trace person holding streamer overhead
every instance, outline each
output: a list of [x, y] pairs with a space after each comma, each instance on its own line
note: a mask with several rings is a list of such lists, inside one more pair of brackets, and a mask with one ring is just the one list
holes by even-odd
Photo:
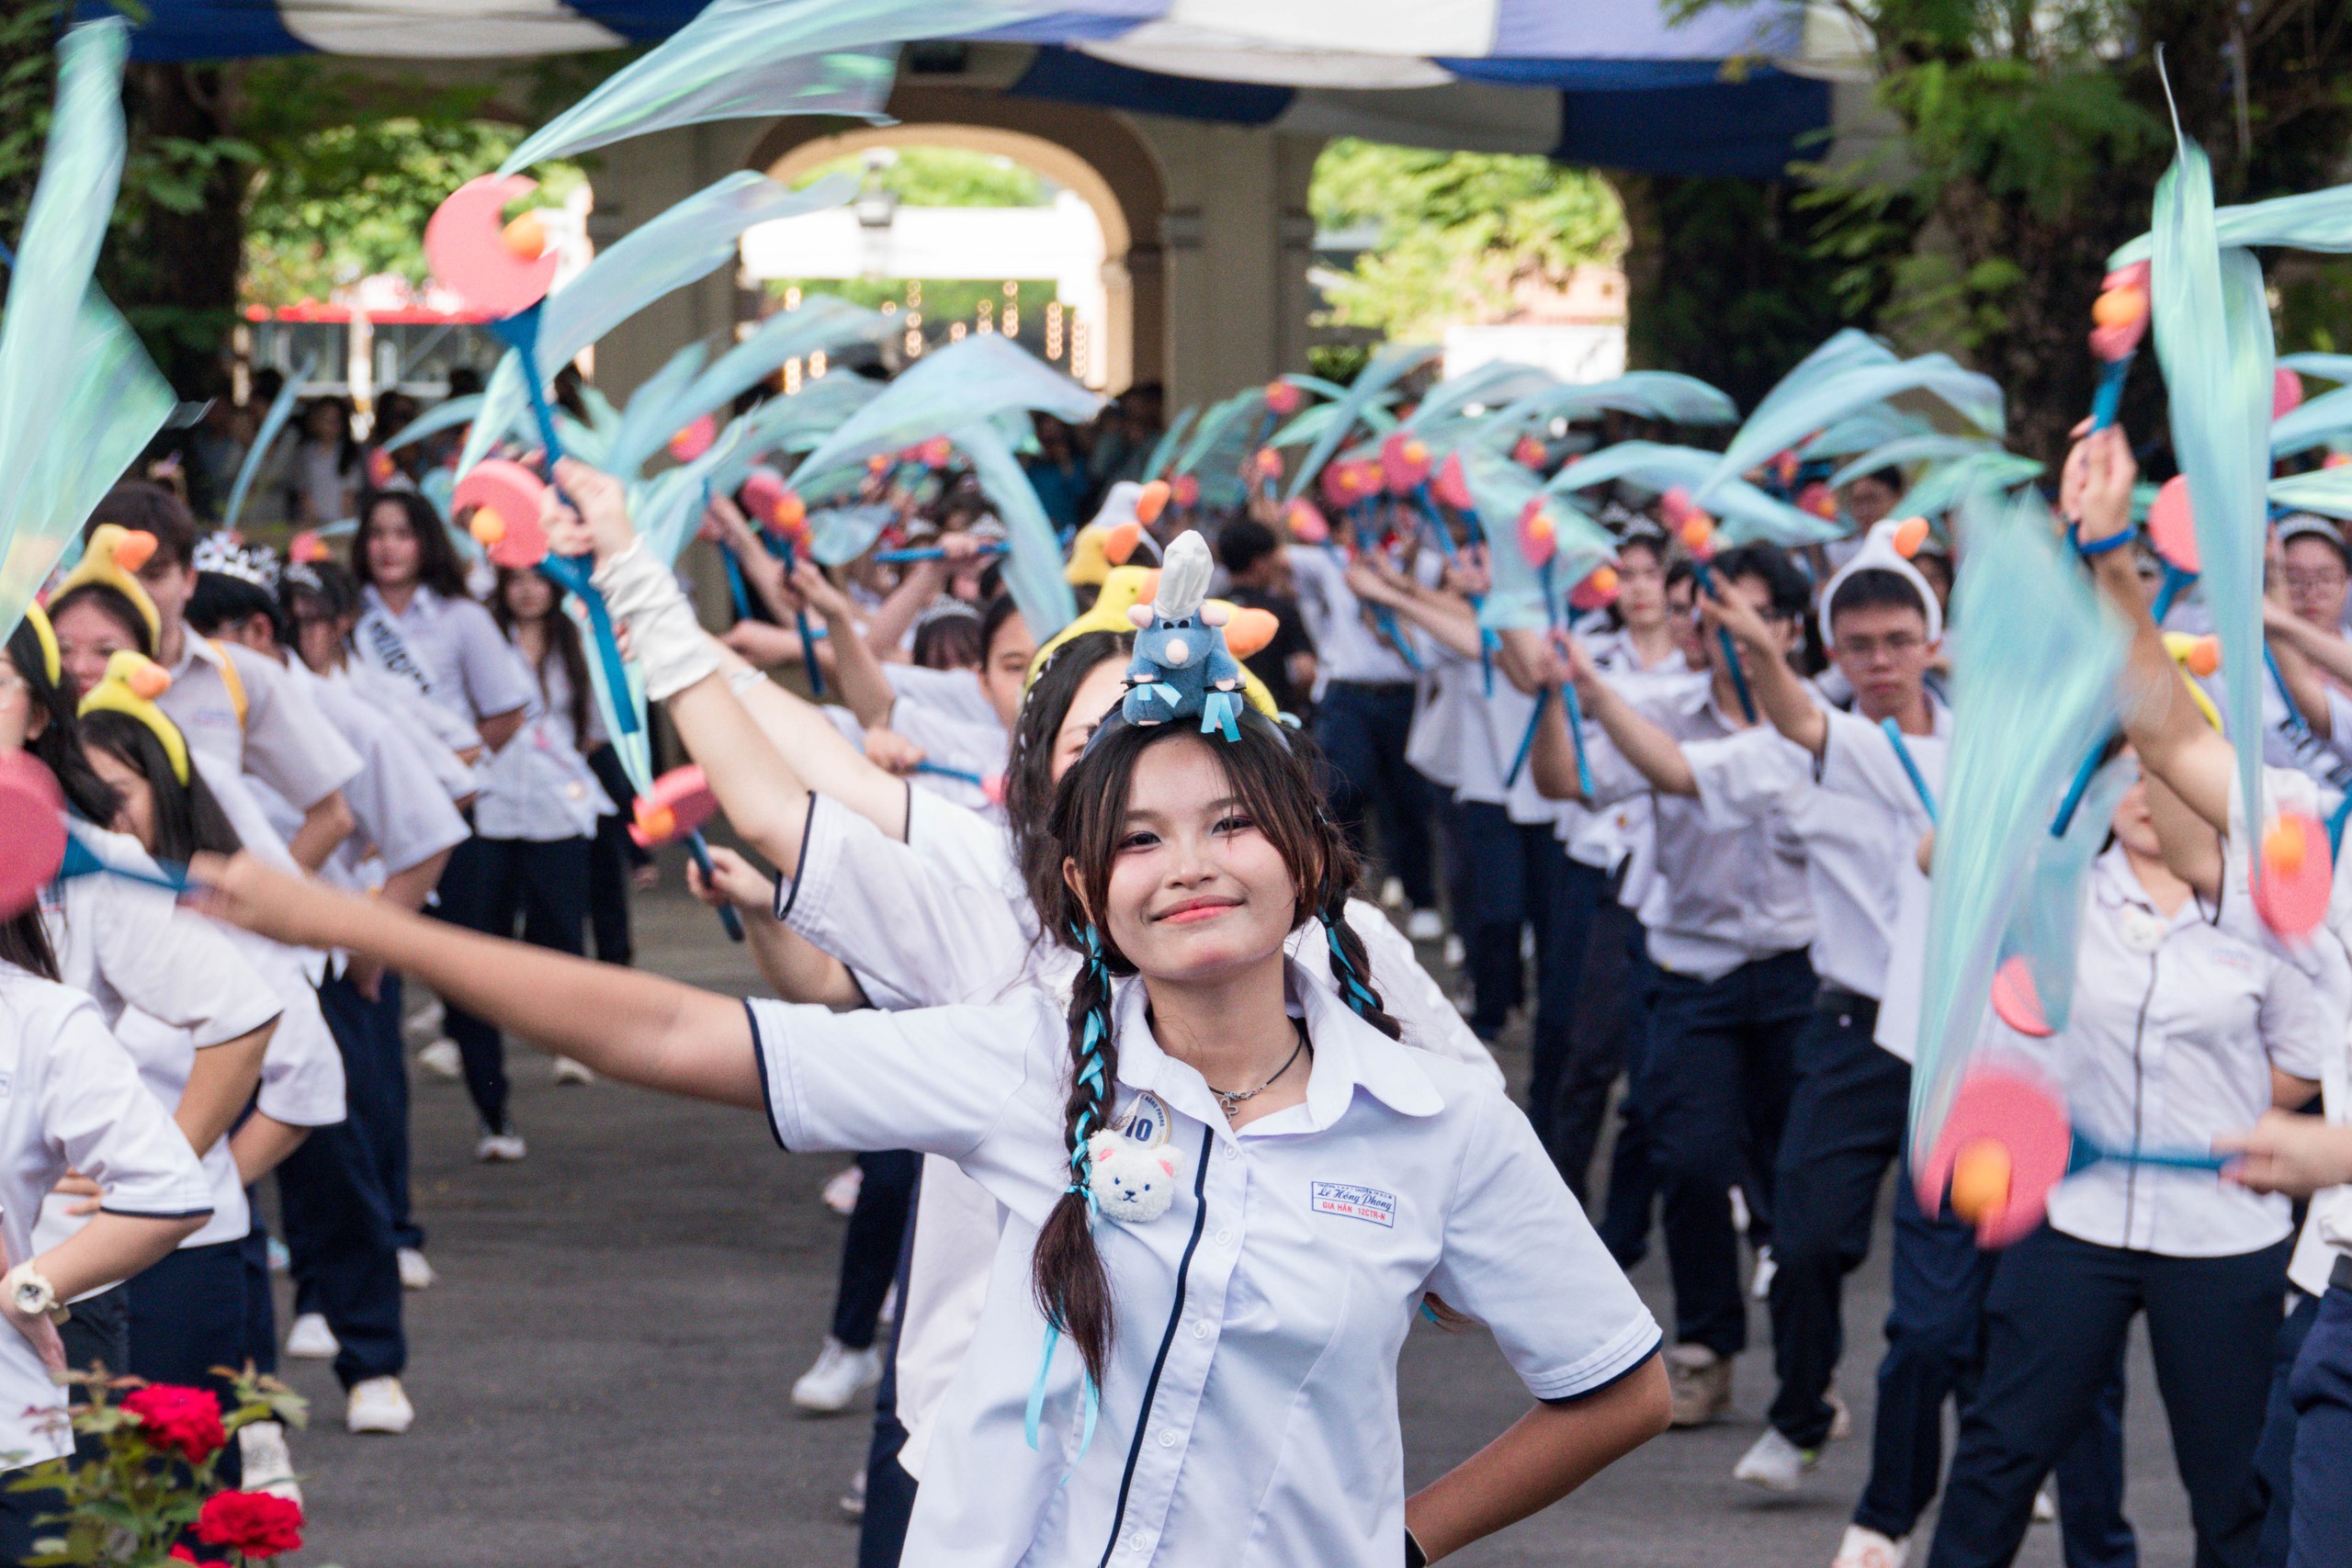
[[[1361, 944], [1339, 912], [1356, 869], [1345, 840], [1321, 813], [1308, 769], [1274, 724], [1245, 711], [1231, 740], [1203, 735], [1179, 706], [1176, 723], [1105, 722], [1057, 786], [1049, 828], [1063, 864], [1034, 914], [1080, 971], [1069, 1007], [1026, 987], [999, 1005], [888, 1014], [741, 1001], [427, 923], [288, 881], [248, 859], [204, 867], [218, 908], [236, 919], [377, 953], [503, 1023], [618, 1077], [767, 1112], [786, 1146], [856, 1148], [899, 1141], [954, 1159], [1006, 1205], [992, 1288], [941, 1426], [907, 1544], [910, 1562], [1093, 1563], [1124, 1543], [1134, 1561], [1205, 1562], [1255, 1546], [1292, 1562], [1433, 1561], [1552, 1502], [1665, 1425], [1657, 1328], [1599, 1246], [1522, 1120], [1480, 1075], [1399, 1049]], [[1430, 1295], [1489, 1325], [1539, 1404], [1494, 1445], [1408, 1500], [1404, 1494], [1394, 1362], [1414, 1310]], [[629, 629], [651, 694], [681, 710], [733, 707], [727, 675], [667, 572], [631, 547], [616, 488], [566, 468], [603, 558], [596, 582]], [[1340, 992], [1315, 982], [1284, 952], [1295, 931], [1322, 910]]]
[[[1639, 909], [1657, 976], [1650, 1005], [1647, 1068], [1637, 1090], [1665, 1203], [1664, 1224], [1676, 1298], [1677, 1343], [1668, 1357], [1678, 1426], [1705, 1425], [1730, 1410], [1733, 1359], [1747, 1345], [1747, 1328], [1730, 1190], [1745, 1182], [1755, 1194], [1750, 1226], [1769, 1235], [1771, 1175], [1791, 1092], [1793, 1043], [1813, 1013], [1818, 981], [1805, 953], [1816, 931], [1803, 851], [1778, 807], [1725, 816], [1725, 802], [1745, 802], [1758, 770], [1758, 755], [1799, 750], [1769, 728], [1746, 721], [1723, 636], [1701, 639], [1706, 670], [1629, 695], [1600, 675], [1581, 643], [1570, 637], [1563, 661], [1535, 632], [1516, 632], [1513, 667], [1546, 684], [1574, 679], [1588, 718], [1584, 750], [1600, 806], [1643, 793], [1653, 795], [1657, 874]], [[1778, 548], [1754, 545], [1723, 552], [1713, 565], [1719, 591], [1738, 594], [1769, 624], [1781, 658], [1794, 646], [1810, 595], [1804, 580]], [[1584, 800], [1574, 744], [1557, 705], [1547, 705], [1531, 759], [1539, 786], [1552, 798]]]

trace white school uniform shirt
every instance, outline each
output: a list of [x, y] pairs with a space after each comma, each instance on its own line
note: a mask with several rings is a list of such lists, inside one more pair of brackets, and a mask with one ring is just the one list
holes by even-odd
[[[243, 647], [215, 642], [187, 632], [168, 688], [156, 703], [181, 730], [190, 750], [232, 772], [253, 775], [305, 812], [359, 773], [359, 760], [281, 665]], [[224, 665], [232, 666], [243, 695], [243, 716], [220, 671]]]
[[[41, 891], [41, 916], [63, 983], [92, 997], [109, 1029], [132, 1006], [187, 1031], [196, 1049], [219, 1044], [252, 1032], [278, 1017], [283, 1006], [263, 978], [242, 958], [224, 928], [180, 904], [169, 890], [112, 875], [94, 874], [54, 881]], [[69, 819], [68, 830], [107, 863], [152, 874], [159, 868], [135, 839]]]
[[[2215, 908], [2194, 896], [2169, 918], [2156, 911], [2119, 844], [2095, 862], [2077, 941], [2077, 964], [2068, 1028], [2047, 1041], [2030, 1043], [1996, 1024], [1999, 1038], [2049, 1064], [2061, 1080], [2073, 1123], [2103, 1148], [2202, 1153], [2219, 1134], [2252, 1125], [2272, 1103], [2271, 1068], [2317, 1079], [2327, 1041], [2341, 1036], [2341, 1013], [2325, 1018], [2320, 992], [2291, 962], [2222, 925]], [[2048, 1204], [2052, 1228], [2089, 1243], [2179, 1257], [2231, 1256], [2270, 1246], [2290, 1234], [2289, 1200], [2226, 1184], [2212, 1172], [2102, 1161], [2059, 1184]]]
[[1567, 1399], [1602, 1388], [1657, 1352], [1660, 1330], [1595, 1236], [1521, 1112], [1484, 1077], [1390, 1042], [1294, 964], [1288, 986], [1314, 1047], [1306, 1102], [1230, 1130], [1196, 1070], [1164, 1055], [1152, 1040], [1140, 984], [1117, 987], [1117, 1126], [1176, 1162], [1175, 1202], [1150, 1224], [1093, 1226], [1120, 1314], [1091, 1444], [1084, 1441], [1080, 1360], [1065, 1344], [1046, 1371], [1038, 1452], [1024, 1441], [1024, 1414], [1046, 1332], [1029, 1284], [1036, 1233], [1069, 1179], [1062, 1130], [1069, 1066], [1062, 1008], [1035, 989], [998, 1006], [890, 1013], [749, 1003], [772, 1127], [786, 1149], [910, 1146], [955, 1160], [1006, 1210], [978, 1332], [951, 1390], [908, 1530], [907, 1561], [933, 1566], [1098, 1563], [1351, 1565], [1390, 1560], [1401, 1550], [1405, 1485], [1395, 1371], [1397, 1355], [1425, 1291], [1485, 1323], [1532, 1395]]
[[[1293, 545], [1286, 547], [1297, 593], [1300, 613], [1317, 653], [1317, 675], [1313, 696], [1318, 701], [1331, 681], [1365, 683], [1406, 683], [1417, 681], [1419, 671], [1369, 622], [1364, 606], [1344, 581], [1345, 560], [1329, 546]], [[1419, 654], [1425, 646], [1403, 617], [1395, 620], [1401, 637]]]
[[[1709, 675], [1694, 672], [1627, 691], [1628, 701], [1679, 741], [1702, 788], [1698, 797], [1652, 795], [1657, 874], [1644, 890], [1636, 912], [1646, 930], [1647, 955], [1664, 970], [1710, 983], [1744, 964], [1809, 946], [1815, 931], [1802, 846], [1781, 810], [1770, 807], [1753, 822], [1725, 810], [1724, 800], [1747, 768], [1773, 759], [1776, 749], [1804, 754], [1765, 723], [1742, 730], [1714, 705]], [[1649, 782], [1609, 742], [1600, 724], [1587, 725], [1587, 759], [1600, 805], [1651, 792]]]
[[[482, 786], [474, 811], [474, 829], [486, 839], [546, 842], [594, 835], [597, 817], [617, 811], [586, 761], [571, 719], [572, 687], [560, 660], [550, 659], [544, 667], [545, 694], [532, 690], [522, 725], [504, 747], [483, 759], [479, 770]], [[589, 708], [590, 739], [595, 739], [599, 728], [593, 705]], [[516, 666], [526, 669], [517, 649]]]
[[[109, 1213], [182, 1219], [207, 1212], [211, 1201], [203, 1172], [182, 1134], [141, 1084], [133, 1062], [106, 1029], [96, 1005], [85, 994], [0, 962], [0, 1226], [11, 1261], [23, 1262], [39, 1255], [32, 1232], [42, 1201], [70, 1167], [91, 1178], [102, 1190], [101, 1208]], [[17, 1468], [71, 1453], [74, 1440], [63, 1416], [68, 1398], [24, 1337], [12, 1330], [0, 1337], [0, 1466]]]
[[459, 755], [460, 750], [480, 750], [481, 736], [468, 721], [425, 698], [414, 685], [356, 659], [347, 659], [344, 664], [316, 679], [385, 718], [396, 728], [412, 750], [428, 768], [450, 802], [469, 801], [479, 792], [480, 781], [473, 766]]
[[[1804, 845], [1806, 886], [1816, 922], [1809, 960], [1820, 979], [1876, 1001], [1883, 997], [1900, 894], [1899, 866], [1916, 867], [1916, 846], [1930, 821], [1891, 743], [1879, 727], [1857, 714], [1823, 707], [1827, 728], [1822, 758], [1817, 760], [1773, 732], [1777, 745], [1755, 738], [1765, 727], [1693, 751], [1702, 800], [1719, 819], [1763, 828], [1775, 811]], [[1929, 697], [1932, 737], [1905, 737], [1905, 744], [1932, 789], [1939, 787], [1950, 730], [1950, 712]]]
[[[464, 840], [470, 832], [428, 760], [411, 737], [388, 712], [366, 704], [347, 682], [324, 682], [294, 660], [284, 668], [362, 760], [362, 770], [343, 787], [358, 831], [336, 849], [322, 869], [328, 880], [355, 892], [380, 885], [383, 875], [418, 865]], [[372, 872], [368, 862], [381, 863]]]
[[1467, 659], [1430, 638], [1424, 671], [1417, 682], [1415, 710], [1408, 727], [1405, 760], [1414, 770], [1457, 799], [1499, 803], [1502, 797], [1499, 769], [1468, 753], [1488, 747], [1482, 716], [1476, 713], [1479, 673], [1477, 662]]
[[[888, 720], [889, 728], [923, 750], [927, 761], [986, 777], [1004, 773], [1012, 740], [975, 671], [967, 670], [934, 670], [905, 663], [884, 664], [885, 676], [896, 694]], [[939, 773], [919, 772], [907, 775], [910, 786], [935, 794], [993, 820], [1002, 819], [1002, 806], [989, 802], [984, 788]]]
[[394, 615], [372, 584], [363, 589], [364, 610], [352, 637], [356, 654], [389, 671], [410, 679], [432, 701], [469, 722], [523, 708], [536, 696], [536, 683], [486, 609], [471, 598], [447, 599], [429, 588], [418, 586], [403, 612]]
[[[795, 875], [779, 883], [779, 919], [850, 968], [871, 1002], [886, 1010], [1001, 1001], [1027, 979], [1067, 998], [1076, 959], [1056, 943], [1042, 942], [1003, 828], [923, 793], [910, 791], [903, 842], [828, 796], [813, 795]], [[967, 1356], [986, 1295], [1001, 1211], [988, 1192], [948, 1160], [926, 1158], [914, 1220], [915, 1231], [895, 1348], [899, 1416], [910, 1434], [899, 1462], [920, 1479], [947, 1390]], [[1410, 943], [1376, 908], [1354, 899], [1347, 918], [1365, 944], [1373, 985], [1409, 1045], [1457, 1061], [1499, 1088], [1500, 1066], [1423, 968]], [[1312, 919], [1287, 944], [1295, 961], [1329, 987], [1328, 938]]]

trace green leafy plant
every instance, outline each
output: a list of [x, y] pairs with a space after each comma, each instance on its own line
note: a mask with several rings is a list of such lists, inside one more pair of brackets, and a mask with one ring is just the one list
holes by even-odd
[[307, 1403], [277, 1380], [248, 1370], [232, 1379], [236, 1407], [224, 1413], [212, 1393], [109, 1374], [100, 1367], [67, 1375], [87, 1396], [69, 1412], [76, 1438], [94, 1438], [100, 1452], [90, 1458], [69, 1454], [15, 1473], [8, 1484], [14, 1492], [54, 1493], [62, 1500], [62, 1512], [42, 1518], [29, 1563], [34, 1568], [170, 1568], [198, 1560], [187, 1544], [190, 1536], [232, 1563], [263, 1562], [300, 1547], [303, 1518], [299, 1506], [266, 1494], [226, 1490], [216, 1478], [220, 1456], [243, 1427], [262, 1420], [301, 1426]]

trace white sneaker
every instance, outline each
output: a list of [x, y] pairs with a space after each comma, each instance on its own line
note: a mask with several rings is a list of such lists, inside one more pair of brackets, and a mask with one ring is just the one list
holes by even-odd
[[863, 1520], [866, 1507], [867, 1473], [862, 1467], [852, 1478], [838, 1504], [844, 1517], [854, 1520]]
[[844, 1410], [860, 1393], [879, 1383], [882, 1370], [878, 1352], [873, 1348], [852, 1351], [829, 1335], [816, 1362], [794, 1385], [791, 1397], [796, 1406], [811, 1414], [833, 1414]]
[[240, 1429], [238, 1434], [243, 1489], [268, 1493], [300, 1506], [303, 1497], [292, 1468], [283, 1426], [275, 1420], [254, 1422]]
[[422, 1291], [429, 1289], [437, 1282], [437, 1273], [421, 1251], [412, 1247], [400, 1247], [397, 1253], [398, 1276], [404, 1290]]
[[1800, 1450], [1776, 1428], [1769, 1426], [1733, 1471], [1734, 1479], [1774, 1493], [1792, 1494], [1799, 1490], [1804, 1474], [1819, 1462], [1819, 1450]]
[[1391, 875], [1385, 880], [1380, 889], [1379, 903], [1392, 909], [1403, 907], [1405, 900], [1405, 892], [1400, 879]]
[[1447, 967], [1460, 969], [1466, 961], [1466, 947], [1459, 935], [1450, 933], [1445, 937], [1442, 948], [1442, 961]]
[[346, 1396], [346, 1428], [354, 1434], [379, 1433], [399, 1435], [407, 1432], [416, 1415], [397, 1377], [386, 1375], [364, 1380], [352, 1386]]
[[558, 1055], [553, 1057], [552, 1080], [555, 1085], [591, 1085], [597, 1081], [595, 1073], [582, 1063], [565, 1055]]
[[864, 1172], [861, 1167], [853, 1165], [839, 1171], [825, 1183], [821, 1192], [821, 1201], [836, 1213], [846, 1216], [854, 1212], [861, 1190]]
[[1769, 1301], [1770, 1285], [1777, 1272], [1777, 1262], [1770, 1244], [1758, 1247], [1750, 1288], [1751, 1300]]
[[1895, 1540], [1860, 1525], [1849, 1525], [1831, 1568], [1903, 1568], [1907, 1555], [1907, 1538]]
[[455, 1081], [462, 1077], [463, 1068], [462, 1054], [455, 1042], [445, 1037], [435, 1040], [418, 1051], [416, 1060], [428, 1073], [443, 1080]]
[[446, 1020], [446, 1008], [438, 998], [427, 993], [421, 1004], [406, 1014], [402, 1021], [401, 1027], [404, 1037], [413, 1040], [433, 1041], [442, 1035]]
[[1442, 918], [1436, 909], [1419, 908], [1413, 910], [1407, 919], [1405, 930], [1408, 939], [1417, 942], [1439, 941], [1446, 933]]
[[2030, 1519], [2033, 1524], [2046, 1524], [2055, 1522], [2058, 1517], [2053, 1481], [2045, 1479], [2035, 1494], [2031, 1509]]
[[289, 1359], [331, 1360], [339, 1353], [340, 1344], [322, 1314], [306, 1313], [298, 1315], [294, 1320], [285, 1343], [285, 1353]]
[[503, 1130], [485, 1130], [478, 1141], [475, 1153], [477, 1160], [484, 1163], [505, 1162], [517, 1162], [526, 1157], [527, 1148], [525, 1140], [510, 1124]]
[[882, 1325], [890, 1325], [896, 1324], [898, 1306], [898, 1284], [894, 1280], [887, 1289], [885, 1297], [877, 1314], [877, 1323]]

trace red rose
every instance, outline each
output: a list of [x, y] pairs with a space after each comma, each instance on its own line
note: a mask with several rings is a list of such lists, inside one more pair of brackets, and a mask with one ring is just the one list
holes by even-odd
[[204, 1502], [197, 1522], [197, 1535], [205, 1544], [228, 1548], [248, 1557], [271, 1557], [300, 1549], [303, 1515], [299, 1505], [263, 1492], [227, 1491], [215, 1494]]
[[170, 1551], [169, 1557], [172, 1562], [198, 1564], [200, 1561], [184, 1542], [174, 1546]]
[[216, 1395], [209, 1391], [167, 1384], [152, 1384], [133, 1391], [121, 1401], [122, 1408], [138, 1416], [149, 1440], [157, 1447], [176, 1452], [192, 1463], [201, 1461], [224, 1446], [226, 1437]]

